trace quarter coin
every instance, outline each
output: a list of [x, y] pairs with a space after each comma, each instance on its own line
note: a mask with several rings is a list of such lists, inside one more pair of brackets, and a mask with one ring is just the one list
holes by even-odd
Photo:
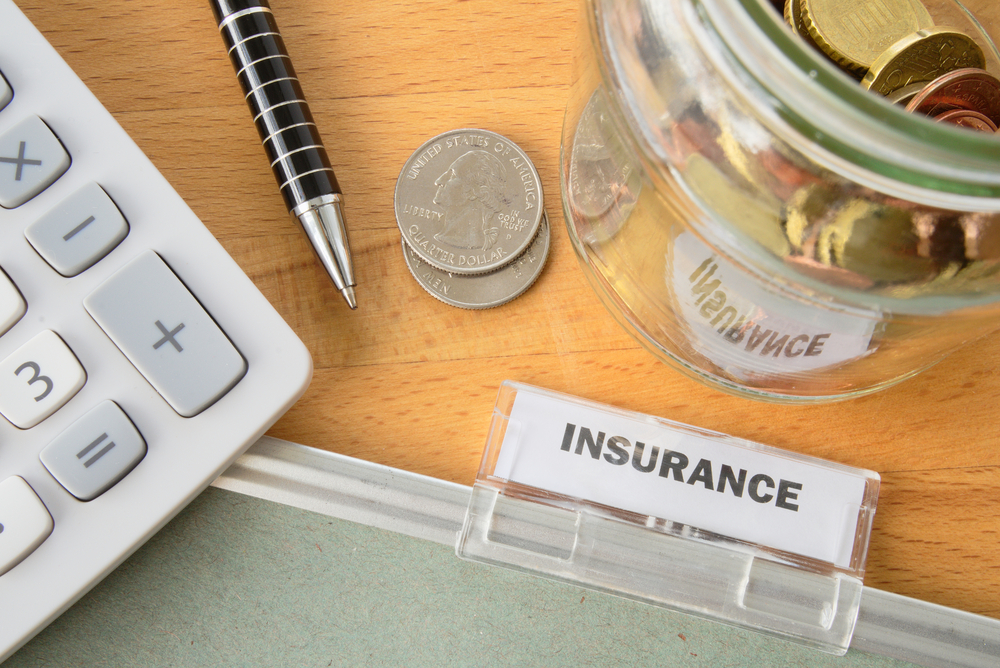
[[394, 201], [396, 219], [405, 242], [423, 262], [446, 272], [466, 275], [492, 272], [511, 262], [530, 246], [540, 226], [544, 207], [540, 179], [531, 160], [517, 145], [501, 135], [481, 129], [457, 129], [434, 137], [417, 149], [405, 164], [397, 180]]
[[531, 245], [514, 260], [505, 266], [491, 273], [472, 275], [464, 275], [447, 272], [425, 262], [403, 238], [402, 245], [404, 258], [411, 273], [420, 285], [430, 294], [446, 304], [467, 309], [488, 309], [507, 303], [524, 293], [537, 279], [546, 261], [550, 245], [550, 232], [547, 214], [544, 218]]
[[906, 110], [934, 117], [953, 109], [963, 109], [976, 111], [986, 116], [995, 124], [1000, 123], [1000, 80], [983, 70], [974, 68], [964, 68], [944, 74], [930, 83], [907, 104]]
[[932, 81], [941, 75], [954, 70], [965, 68], [982, 68], [985, 64], [984, 53], [977, 43], [964, 33], [940, 26], [923, 29], [904, 37], [878, 56], [861, 82], [862, 87], [886, 96], [915, 83]]

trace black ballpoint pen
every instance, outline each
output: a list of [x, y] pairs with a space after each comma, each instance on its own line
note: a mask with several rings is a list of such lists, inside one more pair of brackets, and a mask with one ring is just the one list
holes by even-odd
[[210, 0], [214, 14], [274, 173], [289, 212], [298, 220], [330, 277], [351, 308], [356, 309], [354, 272], [341, 203], [340, 189], [275, 21], [266, 0]]

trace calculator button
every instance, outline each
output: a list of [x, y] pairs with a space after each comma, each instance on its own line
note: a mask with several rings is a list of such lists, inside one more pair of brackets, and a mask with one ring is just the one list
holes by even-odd
[[246, 361], [210, 316], [174, 273], [154, 251], [146, 251], [118, 271], [84, 299], [84, 305], [93, 318], [130, 361], [179, 415], [192, 418], [206, 409], [228, 392], [247, 373]]
[[24, 479], [18, 476], [12, 476], [0, 481], [0, 577], [14, 567], [32, 552], [51, 534], [53, 527], [53, 519], [41, 501]]
[[11, 327], [19, 321], [26, 311], [26, 305], [19, 291], [6, 274], [0, 268], [0, 336], [7, 332]]
[[63, 276], [73, 277], [87, 269], [105, 256], [127, 236], [129, 229], [127, 222], [117, 207], [104, 190], [96, 183], [90, 183], [77, 191], [25, 229], [26, 238], [47, 263]]
[[109, 400], [101, 403], [71, 425], [44, 448], [39, 455], [40, 460], [56, 480], [73, 496], [84, 501], [90, 501], [106, 491], [131, 471], [146, 454], [147, 448], [142, 436], [128, 417], [116, 403]]
[[70, 158], [62, 145], [45, 123], [39, 117], [31, 116], [0, 136], [0, 207], [14, 208], [29, 200], [57, 180], [70, 166]]
[[13, 93], [10, 87], [2, 75], [0, 73], [0, 111], [12, 100]]
[[0, 363], [0, 413], [13, 424], [23, 430], [33, 427], [63, 406], [82, 388], [86, 381], [86, 373], [74, 354], [60, 337], [50, 330], [44, 330], [35, 336]]

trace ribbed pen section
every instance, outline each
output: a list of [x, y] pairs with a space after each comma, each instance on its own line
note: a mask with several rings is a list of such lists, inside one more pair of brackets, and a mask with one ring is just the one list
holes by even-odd
[[289, 211], [312, 198], [340, 193], [337, 181], [270, 8], [265, 0], [213, 0], [212, 6], [230, 57], [282, 194]]

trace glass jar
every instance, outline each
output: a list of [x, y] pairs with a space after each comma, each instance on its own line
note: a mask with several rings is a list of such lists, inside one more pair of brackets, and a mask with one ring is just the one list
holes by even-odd
[[[611, 313], [652, 353], [678, 370], [728, 392], [772, 401], [803, 402], [843, 399], [879, 390], [921, 371], [960, 346], [1000, 328], [1000, 138], [934, 121], [870, 92], [797, 35], [767, 0], [583, 0], [574, 80], [562, 137], [561, 186], [568, 230], [586, 276]], [[1000, 55], [990, 39], [995, 0], [982, 0], [982, 11], [940, 1], [930, 8], [936, 25], [952, 26], [973, 37], [983, 50], [985, 71], [1000, 74]]]

